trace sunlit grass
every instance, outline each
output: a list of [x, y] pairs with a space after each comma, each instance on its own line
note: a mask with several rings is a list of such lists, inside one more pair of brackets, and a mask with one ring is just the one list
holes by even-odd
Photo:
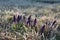
[[[16, 20], [13, 15], [13, 17], [9, 17], [7, 18], [8, 21], [6, 22], [11, 23], [11, 26], [10, 27], [9, 30], [6, 30], [7, 33], [8, 31], [16, 35], [15, 36], [17, 37], [16, 39], [18, 40], [23, 40], [24, 39], [24, 40], [29, 40], [29, 39], [34, 40], [35, 39], [35, 40], [42, 40], [43, 39], [43, 40], [47, 40], [48, 39], [48, 40], [51, 40], [52, 39], [53, 40], [53, 37], [55, 37], [56, 34], [55, 33], [57, 29], [54, 27], [55, 23], [57, 23], [57, 22], [54, 22], [54, 19], [51, 19], [50, 20], [46, 18], [46, 16], [42, 17], [39, 21], [37, 21], [37, 23], [36, 23], [36, 20], [35, 21], [34, 20], [31, 22], [30, 18], [31, 19], [30, 16], [26, 19], [28, 21], [28, 23], [27, 22], [24, 23], [23, 21], [23, 18], [22, 19], [20, 19], [16, 16]], [[17, 21], [17, 18], [18, 18], [18, 21]], [[53, 29], [56, 29], [56, 30], [53, 30]], [[57, 38], [54, 38], [54, 40]], [[50, 24], [48, 24], [50, 22]], [[43, 26], [44, 24], [45, 26]], [[47, 24], [46, 24], [47, 21]], [[33, 24], [31, 25], [31, 24]], [[51, 24], [53, 24], [51, 25]], [[17, 36], [17, 35], [19, 35]], [[41, 38], [41, 37], [43, 37]], [[20, 17], [20, 16], [19, 16]], [[56, 20], [57, 21], [57, 20]], [[19, 22], [18, 21], [19, 21]], [[35, 23], [34, 23], [35, 22]], [[36, 23], [36, 24], [35, 23]], [[49, 25], [50, 25], [50, 26]], [[8, 28], [7, 28], [8, 29]], [[52, 33], [52, 34], [51, 34]], [[52, 38], [51, 38], [52, 37]]]

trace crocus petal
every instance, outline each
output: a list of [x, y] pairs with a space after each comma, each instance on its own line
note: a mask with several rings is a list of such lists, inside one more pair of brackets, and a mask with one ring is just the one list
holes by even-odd
[[18, 24], [20, 20], [20, 16], [18, 15], [17, 20]]
[[29, 21], [31, 18], [31, 14], [28, 18]]
[[54, 20], [52, 24], [52, 27], [56, 22], [56, 20]]
[[28, 17], [27, 24], [28, 25], [30, 26], [31, 15]]
[[22, 20], [22, 14], [19, 18], [19, 20]]
[[28, 25], [30, 26], [30, 21], [28, 19], [27, 24]]
[[18, 15], [17, 20], [18, 24], [22, 18], [23, 17]]
[[14, 14], [13, 18], [13, 22], [16, 22], [16, 18]]

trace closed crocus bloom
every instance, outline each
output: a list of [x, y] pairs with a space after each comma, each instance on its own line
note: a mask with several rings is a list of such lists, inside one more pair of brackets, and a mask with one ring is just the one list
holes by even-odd
[[31, 18], [31, 14], [28, 18], [29, 21]]
[[30, 25], [30, 20], [28, 20], [27, 23], [27, 25], [31, 26]]
[[28, 25], [30, 26], [31, 15], [28, 17], [27, 24]]
[[40, 35], [40, 32], [42, 36], [43, 31], [44, 33], [45, 25], [43, 25], [39, 32]]
[[22, 14], [20, 17], [20, 20], [22, 20]]
[[54, 20], [52, 24], [52, 27], [56, 22], [56, 20]]
[[18, 24], [20, 20], [20, 16], [18, 15], [17, 20]]
[[18, 15], [17, 20], [18, 24], [22, 18], [23, 17]]
[[37, 19], [35, 17], [34, 21], [33, 26], [35, 26], [37, 22]]
[[13, 22], [16, 22], [16, 18], [14, 14], [13, 18]]

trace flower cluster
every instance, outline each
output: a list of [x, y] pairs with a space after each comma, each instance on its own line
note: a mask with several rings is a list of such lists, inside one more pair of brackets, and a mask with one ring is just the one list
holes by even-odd
[[[53, 22], [52, 23], [50, 22], [50, 25], [48, 24], [48, 22], [46, 22], [47, 23], [40, 28], [40, 30], [39, 30], [39, 35], [41, 34], [41, 35], [43, 34], [45, 38], [47, 37], [47, 39], [51, 40], [52, 38], [49, 37], [54, 37], [54, 32], [55, 30], [52, 29], [55, 29], [56, 27], [52, 28], [57, 23], [56, 20], [53, 20]], [[45, 28], [47, 29], [47, 31], [45, 31]], [[51, 26], [51, 27], [50, 27]], [[47, 27], [47, 28], [46, 27]], [[49, 27], [50, 27], [50, 28]], [[47, 28], [48, 28], [48, 29]]]
[[[32, 30], [35, 30], [36, 33], [38, 33], [38, 35], [44, 35], [44, 37], [47, 37], [47, 39], [51, 40], [49, 38], [51, 35], [52, 32], [54, 32], [54, 30], [53, 29], [57, 28], [53, 26], [58, 22], [56, 20], [50, 21], [50, 20], [46, 21], [46, 23], [44, 23], [44, 25], [41, 26], [40, 28], [38, 29], [38, 31], [37, 31], [37, 25], [36, 24], [37, 24], [37, 19], [35, 18], [34, 20], [31, 20], [32, 18], [31, 15], [27, 18], [25, 16], [19, 15], [17, 17], [15, 15], [13, 16], [13, 21], [15, 23], [17, 22], [18, 23], [19, 27], [18, 26], [16, 26], [16, 29], [18, 27], [18, 29], [22, 29], [23, 30], [24, 29], [24, 31], [20, 33], [24, 33], [24, 32], [26, 29], [25, 28], [27, 28], [28, 30], [31, 30], [29, 29], [29, 25], [31, 27]], [[23, 23], [23, 26], [21, 26], [21, 22]], [[24, 21], [26, 21], [24, 25]], [[19, 28], [22, 27], [22, 28]], [[31, 26], [31, 25], [33, 25]], [[23, 28], [23, 29], [22, 29]], [[47, 30], [47, 31], [46, 31]]]
[[22, 18], [23, 17], [18, 15], [17, 20], [18, 24]]
[[[54, 36], [54, 34], [55, 30], [52, 30], [58, 28], [54, 25], [58, 22], [56, 20], [50, 21], [51, 20], [45, 21], [47, 23], [42, 23], [45, 25], [43, 25], [39, 28], [37, 25], [37, 21], [36, 17], [33, 21], [31, 15], [27, 18], [25, 17], [27, 16], [18, 15], [17, 18], [14, 14], [13, 18], [12, 18], [14, 23], [18, 23], [17, 24], [13, 24], [14, 26], [13, 25], [14, 30], [20, 32], [18, 33], [24, 34], [25, 31], [25, 33], [28, 32], [32, 32], [33, 31], [38, 34], [38, 36], [44, 37], [40, 40], [44, 39], [42, 40], [46, 40], [49, 39], [47, 40], [51, 40]], [[24, 23], [24, 21], [25, 21], [25, 22]], [[37, 28], [38, 28], [38, 29], [37, 30]], [[47, 31], [46, 32], [46, 30], [47, 30]], [[47, 39], [46, 39], [46, 38], [47, 38]]]
[[13, 22], [16, 23], [16, 22], [19, 23], [22, 18], [22, 14], [21, 17], [19, 14], [17, 18], [16, 18], [15, 14], [13, 17]]
[[[21, 22], [19, 21], [23, 22], [21, 21], [22, 19], [25, 20], [25, 16], [20, 15], [22, 16], [18, 15], [17, 19], [15, 15], [14, 14], [13, 18], [13, 22], [16, 23], [16, 22], [19, 23]], [[26, 25], [29, 26], [31, 26], [31, 15], [27, 18], [27, 20]], [[35, 26], [37, 22], [37, 21], [36, 17], [33, 21], [33, 25], [32, 26]]]

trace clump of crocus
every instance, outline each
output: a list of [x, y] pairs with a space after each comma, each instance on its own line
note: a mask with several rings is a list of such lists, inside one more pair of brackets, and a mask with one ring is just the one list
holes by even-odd
[[53, 33], [56, 31], [53, 29], [57, 28], [55, 27], [54, 26], [56, 22], [56, 20], [52, 21], [54, 22], [51, 21], [48, 23], [47, 21], [46, 25], [49, 24], [50, 23], [51, 24], [45, 27], [49, 27], [45, 29], [49, 29], [46, 31], [44, 31], [44, 36], [48, 38], [49, 40], [53, 37], [55, 37], [53, 36], [57, 34]]
[[44, 32], [45, 26], [44, 24], [40, 30], [39, 29], [39, 34], [43, 35], [41, 34]]
[[15, 22], [19, 23], [22, 18], [22, 14], [21, 17], [19, 14], [16, 19], [16, 16], [14, 14], [13, 19], [14, 24]]
[[54, 26], [56, 22], [56, 20], [55, 20], [51, 23], [50, 28], [50, 29], [54, 28]]

